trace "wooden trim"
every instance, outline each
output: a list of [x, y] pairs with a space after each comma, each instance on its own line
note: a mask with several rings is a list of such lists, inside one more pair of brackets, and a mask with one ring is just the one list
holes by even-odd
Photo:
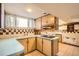
[[59, 42], [61, 43], [73, 46], [78, 47], [79, 47], [78, 45], [76, 45], [64, 42]]
[[51, 41], [51, 56], [53, 56], [53, 41]]
[[42, 16], [40, 22], [41, 20], [41, 30], [42, 28]]
[[52, 14], [47, 14], [42, 16], [41, 16], [35, 19], [41, 18]]
[[42, 40], [42, 53], [43, 51], [43, 38], [41, 38]]
[[28, 52], [28, 45], [29, 41], [28, 43], [29, 39], [27, 37], [27, 54]]
[[37, 49], [37, 37], [35, 37], [35, 49]]

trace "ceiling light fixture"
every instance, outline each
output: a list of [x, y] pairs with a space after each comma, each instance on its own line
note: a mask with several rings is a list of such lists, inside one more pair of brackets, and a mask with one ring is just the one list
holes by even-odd
[[28, 12], [32, 12], [32, 10], [31, 9], [27, 9]]

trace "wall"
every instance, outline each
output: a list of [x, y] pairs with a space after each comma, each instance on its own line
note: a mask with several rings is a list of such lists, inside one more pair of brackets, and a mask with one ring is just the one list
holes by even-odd
[[0, 28], [0, 38], [6, 38], [11, 37], [22, 36], [26, 35], [26, 36], [30, 35], [34, 35], [34, 29], [24, 28]]
[[1, 28], [4, 28], [4, 4], [2, 4], [1, 11], [1, 21], [2, 19], [1, 24]]
[[[64, 42], [70, 44], [79, 46], [79, 24], [74, 25], [75, 31], [71, 32], [67, 32], [67, 25], [64, 25], [62, 24], [65, 24], [65, 22], [64, 22], [60, 20], [60, 26], [61, 24], [62, 26], [59, 27], [59, 33], [62, 34], [62, 42]], [[76, 19], [71, 19], [71, 21], [67, 22], [67, 23], [78, 22], [79, 22], [79, 18], [74, 18]]]
[[67, 30], [67, 26], [66, 25], [62, 25], [68, 23], [60, 19], [59, 20], [59, 30]]

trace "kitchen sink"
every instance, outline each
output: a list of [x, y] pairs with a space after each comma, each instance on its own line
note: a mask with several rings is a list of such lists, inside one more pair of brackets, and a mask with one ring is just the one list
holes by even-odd
[[42, 35], [42, 37], [51, 38], [55, 38], [57, 36], [49, 35]]

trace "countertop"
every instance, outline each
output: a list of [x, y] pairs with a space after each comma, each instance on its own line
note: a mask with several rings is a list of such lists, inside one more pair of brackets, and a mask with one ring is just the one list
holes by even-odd
[[57, 37], [51, 38], [43, 37], [40, 35], [27, 35], [29, 36], [23, 35], [25, 36], [21, 36], [9, 37], [0, 38], [1, 39], [5, 39], [14, 38], [19, 39], [30, 38], [35, 37], [42, 38], [50, 40], [55, 40], [59, 38]]
[[8, 39], [0, 40], [0, 56], [7, 56], [12, 55], [10, 56], [15, 55], [16, 55], [16, 53], [20, 54], [23, 53], [24, 49], [24, 47], [15, 39], [17, 38], [10, 38], [12, 39]]

